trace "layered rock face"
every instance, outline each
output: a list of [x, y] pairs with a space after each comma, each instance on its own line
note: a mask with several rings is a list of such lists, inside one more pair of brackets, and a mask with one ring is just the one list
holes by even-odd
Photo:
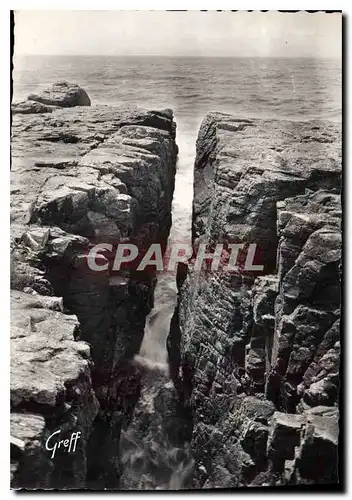
[[340, 222], [341, 156], [339, 126], [320, 121], [304, 122], [238, 119], [229, 115], [214, 113], [205, 118], [199, 131], [194, 174], [193, 244], [232, 242], [257, 244], [258, 258], [264, 270], [255, 272], [197, 272], [189, 268], [187, 275], [180, 273], [178, 305], [173, 318], [168, 342], [174, 380], [185, 403], [193, 408], [193, 427], [192, 448], [197, 467], [192, 487], [199, 488], [328, 483], [337, 483], [338, 406], [340, 345], [339, 338], [341, 242]]
[[[11, 222], [11, 281], [12, 319], [11, 342], [11, 432], [12, 488], [117, 488], [122, 467], [118, 455], [119, 437], [122, 426], [127, 425], [140, 391], [140, 372], [130, 360], [138, 351], [142, 340], [145, 318], [153, 305], [154, 275], [128, 270], [118, 276], [111, 276], [109, 270], [95, 273], [87, 266], [87, 252], [96, 242], [113, 243], [126, 239], [166, 242], [171, 222], [171, 208], [177, 151], [172, 110], [147, 111], [133, 107], [119, 108], [99, 106], [52, 110], [48, 113], [17, 112], [13, 117], [12, 135]], [[62, 445], [53, 458], [45, 446], [48, 437], [60, 429], [50, 442], [69, 439], [73, 432], [82, 432], [74, 453]], [[75, 106], [64, 101], [49, 104], [46, 99], [36, 99], [46, 105]], [[102, 254], [100, 265], [107, 260]]]

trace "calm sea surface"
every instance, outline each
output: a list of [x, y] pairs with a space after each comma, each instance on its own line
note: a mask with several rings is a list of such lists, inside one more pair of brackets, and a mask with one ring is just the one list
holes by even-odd
[[55, 81], [64, 79], [82, 84], [87, 90], [94, 103], [134, 103], [144, 106], [152, 106], [173, 107], [177, 117], [190, 126], [194, 123], [198, 125], [199, 120], [209, 109], [235, 113], [240, 116], [289, 117], [299, 118], [320, 117], [334, 119], [339, 118], [341, 110], [341, 68], [340, 61], [316, 59], [231, 58], [198, 58], [75, 56], [29, 56], [15, 62], [14, 85], [15, 99], [27, 97], [28, 93], [45, 87]]

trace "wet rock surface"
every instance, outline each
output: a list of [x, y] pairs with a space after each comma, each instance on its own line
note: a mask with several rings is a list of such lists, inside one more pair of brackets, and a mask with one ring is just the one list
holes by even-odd
[[[90, 107], [81, 89], [59, 85], [34, 100], [46, 106], [70, 106], [66, 109], [53, 109], [13, 114], [12, 134], [11, 217], [11, 277], [12, 321], [11, 336], [12, 484], [13, 488], [117, 488], [122, 471], [118, 452], [121, 427], [129, 421], [140, 392], [140, 370], [129, 361], [139, 351], [146, 316], [152, 308], [155, 277], [151, 274], [127, 272], [121, 280], [111, 279], [109, 271], [93, 274], [87, 266], [87, 253], [93, 244], [100, 242], [118, 242], [123, 237], [166, 242], [171, 222], [171, 207], [177, 150], [172, 110], [148, 111], [137, 108]], [[82, 434], [74, 454], [62, 449], [53, 460], [45, 447], [46, 438], [59, 429], [63, 440], [79, 430]]]
[[187, 278], [180, 281], [178, 304], [170, 329], [169, 350], [173, 356], [173, 371], [179, 379], [180, 391], [194, 411], [192, 449], [197, 464], [192, 488], [215, 488], [293, 484], [337, 483], [337, 466], [339, 374], [340, 348], [339, 336], [341, 251], [341, 138], [339, 125], [321, 121], [305, 122], [239, 119], [229, 115], [212, 113], [205, 118], [199, 131], [194, 172], [194, 195], [192, 229], [193, 244], [228, 242], [257, 244], [259, 264], [264, 266], [262, 272], [197, 272], [189, 268]]

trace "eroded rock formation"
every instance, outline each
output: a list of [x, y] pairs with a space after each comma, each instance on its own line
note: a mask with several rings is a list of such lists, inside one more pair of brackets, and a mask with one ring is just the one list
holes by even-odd
[[[193, 244], [231, 242], [256, 243], [262, 272], [195, 272], [180, 264], [177, 276], [179, 294], [168, 341], [172, 385], [162, 371], [151, 406], [139, 408], [129, 434], [124, 433], [125, 449], [136, 449], [130, 438], [140, 434], [170, 440], [182, 456], [167, 456], [163, 466], [171, 474], [175, 463], [186, 461], [187, 488], [211, 488], [338, 482], [337, 464], [340, 339], [341, 207], [340, 203], [341, 161], [339, 127], [330, 123], [240, 119], [217, 113], [205, 117], [197, 141], [192, 229]], [[127, 428], [140, 393], [141, 368], [130, 360], [140, 349], [146, 316], [152, 309], [155, 275], [127, 271], [115, 277], [108, 272], [92, 273], [87, 266], [87, 253], [95, 242], [114, 243], [128, 238], [143, 243], [150, 241], [166, 242], [171, 222], [171, 207], [177, 150], [172, 110], [147, 111], [136, 108], [91, 107], [81, 90], [60, 86], [13, 107], [11, 203], [11, 291], [12, 311], [11, 346], [11, 450], [12, 486], [16, 488], [67, 488], [118, 489], [123, 467], [118, 453], [121, 430]], [[46, 439], [58, 429], [63, 440], [78, 431], [82, 432], [75, 454], [59, 450], [53, 460], [45, 447]], [[141, 485], [141, 479], [132, 469], [122, 477], [123, 487]], [[193, 462], [182, 447], [189, 438], [195, 465], [193, 481]], [[143, 459], [160, 472], [150, 449]]]
[[230, 242], [257, 243], [263, 272], [202, 273], [189, 269], [187, 276], [180, 277], [178, 305], [172, 321], [168, 343], [173, 376], [181, 396], [193, 410], [192, 449], [197, 465], [192, 488], [228, 487], [337, 482], [338, 405], [340, 344], [339, 340], [341, 237], [340, 227], [341, 217], [340, 194], [341, 170], [340, 130], [337, 125], [320, 121], [304, 122], [239, 119], [229, 115], [214, 113], [205, 118], [199, 131], [194, 173], [193, 244]]
[[[166, 243], [171, 221], [171, 210], [177, 150], [172, 110], [148, 111], [132, 107], [120, 108], [100, 106], [69, 109], [55, 109], [48, 115], [37, 109], [34, 114], [25, 112], [14, 114], [12, 126], [11, 230], [11, 280], [12, 320], [11, 343], [11, 432], [12, 488], [117, 488], [121, 472], [118, 450], [121, 427], [127, 424], [140, 392], [140, 372], [130, 360], [139, 351], [146, 316], [152, 307], [155, 278], [152, 274], [125, 272], [123, 277], [111, 277], [108, 272], [94, 273], [87, 267], [87, 251], [97, 242], [117, 242], [126, 237], [144, 241], [153, 240]], [[46, 106], [89, 106], [89, 96], [64, 89], [61, 84], [34, 100]], [[68, 439], [73, 432], [82, 432], [75, 454], [60, 448], [53, 459], [45, 448], [46, 438], [59, 429], [59, 439]]]
[[77, 84], [63, 81], [53, 84], [51, 88], [45, 89], [39, 94], [30, 94], [27, 99], [24, 101], [12, 103], [11, 109], [13, 114], [25, 114], [48, 113], [53, 111], [56, 109], [80, 106], [90, 106], [91, 104], [90, 98], [85, 90]]
[[38, 102], [50, 106], [68, 107], [83, 106], [90, 106], [91, 102], [87, 92], [80, 86], [74, 83], [69, 83], [64, 81], [53, 84], [51, 88], [43, 90], [40, 94], [31, 94], [28, 96], [28, 100]]

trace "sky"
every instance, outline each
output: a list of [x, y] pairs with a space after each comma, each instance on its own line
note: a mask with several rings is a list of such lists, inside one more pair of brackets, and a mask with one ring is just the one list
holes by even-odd
[[220, 12], [212, 11], [204, 12], [196, 11], [178, 12], [156, 11], [67, 11], [22, 10], [15, 12], [15, 55], [33, 54], [60, 55], [116, 55], [121, 56], [144, 55], [231, 57], [341, 57], [341, 14], [310, 13], [304, 12], [293, 13], [267, 12]]

